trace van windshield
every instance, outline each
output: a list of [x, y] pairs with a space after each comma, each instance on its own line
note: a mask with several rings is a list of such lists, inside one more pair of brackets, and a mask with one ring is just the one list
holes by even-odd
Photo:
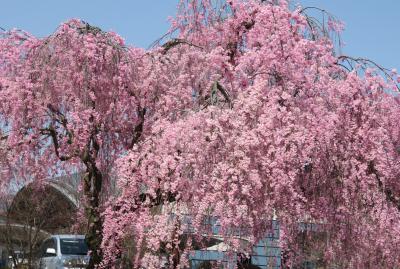
[[87, 255], [88, 251], [88, 249], [87, 244], [86, 244], [84, 239], [76, 239], [73, 238], [69, 239], [60, 239], [60, 243], [61, 253], [67, 255]]

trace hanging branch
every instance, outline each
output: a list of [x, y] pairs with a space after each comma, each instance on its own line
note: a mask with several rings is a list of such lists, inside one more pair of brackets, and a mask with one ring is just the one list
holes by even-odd
[[[340, 36], [340, 30], [333, 29], [333, 31], [329, 31], [330, 22], [340, 24], [340, 20], [335, 17], [334, 15], [323, 9], [313, 6], [305, 7], [298, 12], [305, 17], [308, 27], [310, 32], [311, 40], [316, 40], [320, 38], [319, 33], [323, 37], [327, 38], [335, 42], [334, 38], [329, 36], [330, 32], [337, 35], [333, 36], [337, 38], [338, 45], [339, 45], [338, 49], [340, 49], [341, 44], [342, 44]], [[309, 15], [306, 11], [313, 10], [319, 11], [322, 15], [322, 20]], [[325, 14], [328, 18], [328, 22], [325, 21]]]
[[[370, 66], [377, 68], [378, 70], [382, 72], [387, 79], [393, 82], [397, 89], [398, 90], [400, 91], [400, 87], [397, 82], [393, 79], [393, 77], [390, 73], [391, 71], [387, 68], [384, 67], [369, 59], [364, 58], [360, 57], [353, 57], [345, 55], [342, 55], [338, 57], [338, 62], [337, 60], [336, 64], [345, 68], [350, 71], [354, 69], [353, 65], [350, 63], [353, 62], [361, 65], [364, 70]], [[348, 68], [344, 65], [339, 62], [341, 61], [345, 61], [350, 65], [350, 69]]]
[[183, 39], [175, 38], [169, 41], [168, 41], [161, 46], [164, 48], [163, 54], [166, 54], [169, 50], [178, 45], [183, 44], [184, 44], [198, 48], [202, 50], [205, 49], [202, 47], [197, 45]]

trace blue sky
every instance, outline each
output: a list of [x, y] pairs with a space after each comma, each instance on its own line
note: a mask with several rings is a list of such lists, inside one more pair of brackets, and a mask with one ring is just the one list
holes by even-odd
[[[44, 0], [31, 1], [23, 0], [0, 0], [0, 26], [7, 29], [15, 27], [26, 30], [38, 36], [45, 36], [53, 32], [60, 23], [71, 18], [80, 18], [105, 30], [112, 30], [118, 33], [126, 39], [127, 43], [146, 48], [155, 40], [168, 30], [167, 16], [174, 15], [178, 0], [118, 0], [114, 1], [104, 0], [70, 0], [66, 1]], [[400, 0], [294, 0], [305, 6], [316, 6], [326, 9], [344, 22], [347, 30], [342, 34], [342, 38], [346, 45], [343, 50], [344, 54], [369, 58], [388, 68], [400, 68], [400, 18], [398, 14], [400, 9]]]

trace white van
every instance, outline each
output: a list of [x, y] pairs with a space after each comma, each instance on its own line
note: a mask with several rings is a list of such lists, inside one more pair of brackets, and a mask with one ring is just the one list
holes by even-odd
[[42, 243], [40, 250], [39, 267], [41, 269], [65, 269], [69, 268], [74, 269], [82, 269], [86, 268], [89, 262], [88, 248], [85, 239], [85, 235], [53, 235]]

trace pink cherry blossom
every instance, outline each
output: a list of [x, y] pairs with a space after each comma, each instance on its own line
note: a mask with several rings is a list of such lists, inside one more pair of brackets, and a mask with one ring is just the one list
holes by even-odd
[[[282, 263], [294, 265], [313, 256], [329, 268], [394, 268], [399, 265], [400, 237], [400, 131], [398, 122], [400, 107], [396, 75], [367, 60], [335, 55], [335, 45], [324, 32], [326, 28], [313, 27], [304, 9], [291, 10], [288, 1], [233, 0], [224, 2], [205, 0], [181, 0], [176, 18], [171, 19], [171, 34], [175, 37], [148, 50], [128, 47], [118, 35], [106, 32], [76, 19], [66, 22], [50, 37], [39, 39], [20, 31], [5, 32], [0, 40], [0, 119], [6, 133], [3, 137], [4, 163], [21, 178], [36, 179], [51, 176], [53, 171], [66, 173], [79, 169], [86, 171], [82, 184], [89, 227], [88, 234], [94, 262], [104, 268], [115, 267], [123, 255], [126, 242], [134, 242], [135, 251], [131, 261], [135, 268], [160, 268], [166, 258], [171, 268], [185, 268], [194, 249], [205, 246], [208, 238], [218, 235], [230, 253], [250, 253], [253, 245], [273, 231], [271, 220], [279, 220]], [[329, 20], [331, 30], [341, 30], [336, 21]], [[2, 174], [0, 185], [4, 186], [11, 181]], [[356, 62], [353, 69], [346, 65], [347, 60]], [[116, 196], [109, 195], [115, 184]], [[313, 224], [312, 229], [301, 228]]]

